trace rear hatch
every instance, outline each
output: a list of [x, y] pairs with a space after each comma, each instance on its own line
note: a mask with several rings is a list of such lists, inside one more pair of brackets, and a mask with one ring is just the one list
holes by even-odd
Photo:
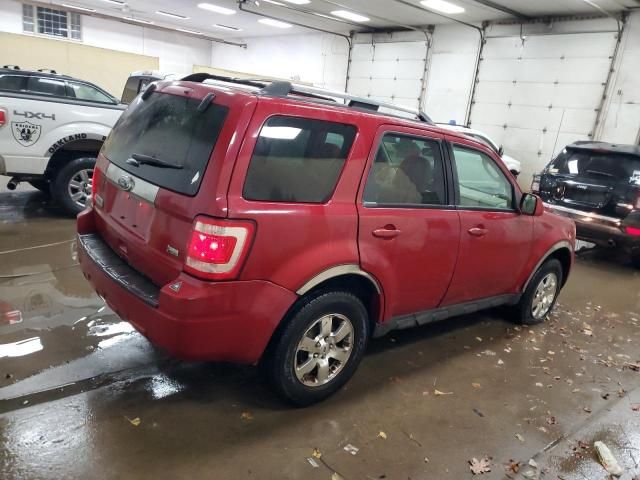
[[601, 150], [591, 150], [567, 147], [547, 168], [540, 179], [540, 193], [545, 201], [571, 208], [619, 218], [624, 218], [633, 208], [637, 208], [640, 190], [640, 158], [634, 155]]
[[143, 95], [136, 98], [117, 123], [102, 149], [97, 166], [99, 171], [94, 176], [96, 229], [105, 242], [132, 267], [146, 276], [155, 284], [161, 286], [173, 280], [183, 269], [186, 246], [189, 240], [195, 216], [200, 213], [216, 214], [225, 211], [224, 204], [216, 210], [216, 197], [221, 171], [234, 130], [230, 95], [212, 92], [211, 88], [200, 85], [171, 83], [157, 88], [150, 87]]

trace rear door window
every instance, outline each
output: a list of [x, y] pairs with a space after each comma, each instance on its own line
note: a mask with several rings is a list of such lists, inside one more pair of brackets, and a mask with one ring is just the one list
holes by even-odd
[[243, 190], [243, 197], [248, 200], [283, 202], [324, 203], [330, 199], [356, 135], [355, 126], [331, 122], [304, 118], [276, 116], [268, 119], [261, 129], [248, 170]]
[[212, 103], [202, 112], [198, 111], [199, 99], [154, 92], [144, 101], [140, 96], [134, 101], [120, 118], [104, 145], [103, 153], [109, 160], [125, 170], [154, 184], [183, 194], [192, 195], [196, 194], [228, 112], [227, 107]]
[[11, 75], [0, 75], [0, 90], [9, 91], [20, 91], [24, 88], [25, 80], [25, 76]]
[[633, 183], [640, 183], [640, 158], [632, 155], [602, 152], [578, 151], [565, 150], [553, 161], [549, 169], [549, 173], [556, 173], [573, 176], [604, 180], [611, 180], [628, 182]]
[[64, 81], [53, 78], [37, 77], [33, 76], [28, 78], [27, 85], [27, 91], [35, 93], [49, 95], [59, 97], [66, 97], [66, 87]]

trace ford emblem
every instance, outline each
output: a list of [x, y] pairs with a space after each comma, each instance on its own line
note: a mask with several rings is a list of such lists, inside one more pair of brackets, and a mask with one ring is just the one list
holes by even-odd
[[134, 186], [134, 182], [132, 178], [128, 176], [124, 175], [119, 177], [117, 182], [120, 187], [125, 191], [130, 191], [132, 190]]

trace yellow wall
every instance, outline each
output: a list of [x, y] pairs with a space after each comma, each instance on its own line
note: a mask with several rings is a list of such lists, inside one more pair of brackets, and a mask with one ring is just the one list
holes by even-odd
[[56, 70], [58, 73], [68, 75], [91, 82], [105, 89], [117, 98], [121, 96], [125, 82], [131, 72], [139, 70], [157, 70], [159, 66], [159, 58], [88, 46], [80, 43], [62, 40], [51, 39], [28, 35], [5, 33], [0, 32], [0, 60], [3, 64], [11, 64], [18, 65], [24, 69], [34, 69], [44, 68]]

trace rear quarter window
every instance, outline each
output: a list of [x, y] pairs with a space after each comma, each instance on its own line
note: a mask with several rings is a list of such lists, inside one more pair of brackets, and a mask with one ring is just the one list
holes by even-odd
[[275, 116], [268, 119], [261, 129], [249, 166], [243, 190], [243, 197], [248, 200], [280, 202], [325, 203], [330, 199], [354, 141], [357, 129], [351, 125], [305, 118]]

